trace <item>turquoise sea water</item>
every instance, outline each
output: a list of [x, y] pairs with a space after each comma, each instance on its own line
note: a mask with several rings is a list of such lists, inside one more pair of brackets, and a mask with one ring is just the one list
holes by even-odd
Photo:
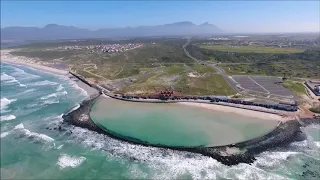
[[20, 66], [1, 64], [1, 179], [128, 179], [264, 179], [318, 179], [320, 172], [320, 144], [319, 125], [313, 125], [302, 129], [308, 140], [293, 143], [285, 148], [280, 148], [265, 152], [259, 155], [253, 164], [241, 164], [230, 167], [226, 166], [211, 158], [196, 154], [185, 152], [180, 152], [158, 148], [144, 147], [130, 144], [101, 135], [82, 128], [74, 127], [70, 125], [66, 126], [67, 131], [49, 130], [60, 124], [62, 120], [61, 115], [79, 104], [87, 95], [67, 78], [48, 74]]

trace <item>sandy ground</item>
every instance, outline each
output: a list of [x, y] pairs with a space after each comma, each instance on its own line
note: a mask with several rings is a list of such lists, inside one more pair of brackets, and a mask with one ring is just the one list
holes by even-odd
[[[10, 50], [1, 50], [1, 62], [5, 62], [10, 64], [14, 64], [21, 65], [33, 68], [46, 72], [52, 73], [53, 74], [69, 76], [69, 72], [67, 71], [54, 68], [50, 67], [37, 63], [35, 59], [19, 56], [14, 56], [9, 54]], [[76, 83], [80, 88], [87, 92], [88, 96], [90, 96], [94, 94], [99, 93], [97, 90], [89, 86], [81, 81], [77, 80]]]
[[198, 76], [191, 72], [192, 73], [188, 73], [188, 76], [191, 77], [198, 77]]
[[1, 50], [1, 62], [11, 63], [12, 64], [23, 65], [37, 69], [42, 70], [42, 71], [56, 74], [63, 75], [67, 75], [68, 73], [68, 71], [58, 69], [47, 66], [44, 65], [34, 59], [20, 56], [14, 56], [10, 54], [9, 55], [10, 50]]
[[293, 119], [288, 117], [283, 117], [279, 115], [267, 113], [256, 111], [243, 109], [225, 106], [212, 104], [195, 103], [191, 102], [179, 102], [179, 104], [187, 105], [192, 106], [204, 108], [216, 111], [239, 114], [239, 115], [251, 117], [268, 120], [284, 121], [286, 120]]

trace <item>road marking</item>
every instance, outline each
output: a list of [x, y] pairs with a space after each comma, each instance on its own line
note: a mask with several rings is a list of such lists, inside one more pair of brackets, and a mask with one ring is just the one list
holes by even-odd
[[249, 76], [246, 76], [251, 80], [255, 83], [255, 84], [259, 86], [267, 92], [267, 94], [270, 94], [270, 92], [265, 88], [258, 83]]

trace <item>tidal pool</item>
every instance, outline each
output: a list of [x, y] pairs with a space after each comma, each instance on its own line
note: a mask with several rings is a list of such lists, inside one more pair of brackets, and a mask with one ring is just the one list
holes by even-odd
[[174, 147], [188, 147], [205, 146], [207, 147], [225, 145], [247, 140], [267, 134], [278, 125], [278, 121], [253, 118], [230, 113], [219, 112], [202, 108], [177, 104], [147, 103], [142, 103], [122, 101], [100, 96], [92, 106], [90, 114], [91, 118], [97, 125], [113, 135], [132, 141], [154, 145], [158, 145]]

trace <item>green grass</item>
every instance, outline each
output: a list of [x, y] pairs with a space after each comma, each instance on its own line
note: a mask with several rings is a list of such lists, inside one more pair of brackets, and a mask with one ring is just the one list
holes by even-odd
[[207, 46], [203, 45], [199, 47], [202, 48], [219, 51], [225, 52], [229, 52], [248, 53], [264, 53], [281, 54], [300, 53], [304, 51], [303, 49], [287, 48], [268, 47], [263, 47], [245, 46], [230, 47], [226, 46]]
[[224, 69], [227, 74], [232, 75], [255, 75], [276, 76], [283, 77], [284, 75], [287, 77], [311, 78], [319, 79], [320, 77], [320, 66], [316, 64], [309, 63], [304, 61], [294, 61], [296, 62], [288, 63], [264, 63], [242, 64], [220, 64], [219, 66]]
[[266, 74], [262, 69], [258, 67], [254, 67], [253, 65], [241, 64], [237, 65], [218, 65], [223, 68], [227, 74], [232, 75], [266, 75]]
[[286, 88], [295, 93], [298, 95], [302, 95], [306, 94], [306, 90], [302, 83], [300, 82], [295, 82], [288, 80], [286, 81], [282, 84], [285, 88]]
[[212, 73], [216, 72], [214, 68], [208, 66], [197, 64], [194, 66], [194, 68], [197, 72], [202, 74], [212, 72]]
[[185, 67], [177, 66], [173, 65], [175, 66], [170, 66], [167, 70], [167, 74], [170, 75], [177, 75], [183, 73], [185, 69], [183, 68]]
[[185, 75], [181, 79], [175, 86], [173, 86], [177, 91], [183, 93], [183, 94], [194, 95], [221, 95], [228, 96], [236, 93], [233, 90], [222, 76], [218, 74], [209, 73], [202, 77], [192, 78]]

